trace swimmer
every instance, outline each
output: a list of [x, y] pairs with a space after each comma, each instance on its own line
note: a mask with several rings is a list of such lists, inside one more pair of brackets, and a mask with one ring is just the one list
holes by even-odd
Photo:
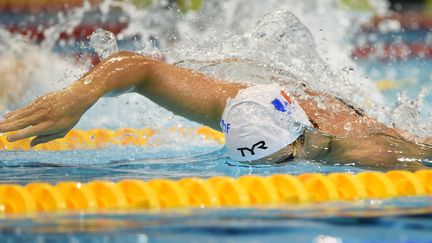
[[[102, 61], [84, 76], [65, 89], [40, 97], [27, 106], [5, 114], [4, 120], [0, 121], [0, 132], [16, 132], [8, 136], [10, 142], [32, 137], [31, 146], [63, 137], [77, 124], [83, 114], [104, 95], [115, 91], [131, 89], [176, 114], [224, 132], [228, 156], [235, 160], [248, 163], [282, 163], [296, 158], [320, 161], [327, 163], [356, 165], [364, 168], [383, 169], [400, 169], [415, 170], [424, 168], [422, 162], [432, 155], [432, 147], [424, 143], [422, 139], [389, 127], [368, 116], [361, 110], [344, 100], [325, 93], [315, 92], [299, 82], [285, 84], [255, 85], [227, 82], [210, 77], [190, 69], [178, 67], [131, 52], [119, 52]], [[302, 94], [293, 91], [299, 86]]]

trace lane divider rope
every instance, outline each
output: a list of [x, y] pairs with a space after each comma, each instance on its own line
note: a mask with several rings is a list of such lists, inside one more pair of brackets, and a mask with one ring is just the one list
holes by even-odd
[[[18, 141], [12, 143], [7, 141], [7, 134], [0, 134], [0, 151], [5, 150], [36, 150], [59, 151], [79, 149], [92, 149], [103, 148], [108, 146], [117, 145], [142, 146], [149, 145], [149, 139], [159, 131], [147, 128], [145, 128], [140, 130], [132, 128], [122, 128], [114, 131], [106, 129], [94, 129], [86, 131], [76, 129], [72, 130], [63, 138], [48, 142], [48, 143], [38, 145], [33, 148], [30, 148], [30, 142], [31, 138]], [[198, 135], [206, 139], [212, 139], [222, 144], [225, 142], [223, 133], [217, 131], [207, 127], [199, 127], [195, 129], [189, 128], [171, 128], [166, 131], [171, 132], [186, 136]]]
[[54, 185], [43, 182], [33, 182], [24, 186], [16, 184], [0, 184], [0, 213], [5, 216], [22, 213], [75, 211], [82, 212], [96, 212], [100, 210], [124, 210], [145, 209], [156, 210], [178, 208], [213, 208], [236, 207], [278, 207], [286, 205], [303, 205], [309, 203], [316, 203], [338, 201], [350, 201], [366, 199], [386, 199], [405, 196], [432, 196], [432, 170], [421, 170], [414, 172], [399, 170], [394, 170], [386, 173], [370, 171], [356, 174], [340, 173], [321, 174], [315, 173], [307, 173], [296, 176], [287, 174], [277, 174], [269, 176], [261, 176], [247, 175], [236, 178], [221, 176], [206, 179], [193, 177], [178, 180], [164, 179], [155, 179], [148, 181], [133, 179], [127, 179], [116, 182], [97, 180], [84, 183], [69, 181], [60, 182]]

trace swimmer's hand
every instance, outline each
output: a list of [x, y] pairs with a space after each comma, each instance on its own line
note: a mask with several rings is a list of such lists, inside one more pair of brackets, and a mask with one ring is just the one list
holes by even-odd
[[30, 144], [32, 146], [60, 138], [64, 137], [80, 119], [84, 113], [96, 100], [87, 92], [83, 92], [76, 87], [45, 95], [37, 99], [27, 106], [12, 112], [6, 114], [4, 120], [0, 122], [0, 133], [17, 131], [7, 137], [8, 141], [13, 142], [24, 138], [35, 137]]
[[31, 143], [32, 146], [65, 136], [80, 119], [83, 114], [101, 97], [109, 93], [121, 90], [133, 90], [145, 96], [154, 102], [178, 115], [220, 130], [219, 124], [227, 99], [236, 95], [239, 90], [247, 86], [244, 84], [219, 81], [190, 69], [178, 67], [131, 52], [119, 52], [104, 60], [80, 79], [64, 90], [49, 94], [36, 100], [28, 106], [7, 114], [4, 121], [0, 121], [0, 133], [16, 131], [8, 137], [8, 141], [14, 141], [35, 136]]

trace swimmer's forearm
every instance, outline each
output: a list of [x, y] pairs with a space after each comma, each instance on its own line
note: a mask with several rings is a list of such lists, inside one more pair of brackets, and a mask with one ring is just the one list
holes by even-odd
[[[399, 138], [386, 135], [370, 135], [359, 138], [333, 138], [330, 144], [328, 157], [326, 159], [331, 162], [343, 165], [353, 165], [360, 166], [364, 168], [385, 169], [395, 169], [400, 168], [413, 171], [424, 168], [420, 160], [431, 154], [432, 148], [426, 146], [422, 146]], [[409, 161], [405, 159], [409, 157]]]
[[108, 92], [131, 87], [144, 87], [152, 72], [151, 63], [156, 61], [137, 54], [126, 52], [121, 52], [113, 55], [99, 64], [82, 78], [70, 86], [60, 91], [51, 93], [43, 96], [37, 99], [30, 104], [15, 111], [10, 112], [4, 115], [5, 120], [0, 120], [0, 133], [5, 132], [17, 131], [7, 137], [10, 142], [30, 137], [35, 137], [31, 143], [32, 146], [62, 137], [79, 122], [82, 115], [101, 97]]
[[84, 89], [88, 94], [88, 100], [91, 105], [101, 97], [110, 92], [132, 88], [156, 103], [179, 115], [194, 121], [199, 122], [219, 130], [219, 121], [225, 106], [226, 100], [230, 97], [234, 97], [240, 89], [247, 86], [239, 83], [229, 83], [217, 80], [203, 74], [190, 69], [179, 67], [149, 58], [135, 53], [127, 52], [120, 52], [111, 56], [97, 65], [93, 70], [88, 73], [71, 87], [81, 93]]
[[102, 61], [94, 68], [75, 83], [70, 88], [74, 89], [80, 92], [85, 91], [91, 94], [90, 100], [95, 101], [106, 94], [114, 91], [138, 87], [144, 86], [151, 76], [152, 72], [152, 68], [157, 61], [135, 53], [129, 52], [119, 52]]
[[62, 137], [79, 122], [81, 117], [99, 98], [112, 91], [134, 88], [143, 95], [177, 114], [217, 129], [226, 101], [230, 97], [234, 97], [240, 89], [247, 86], [242, 84], [230, 83], [219, 81], [190, 69], [178, 67], [155, 60], [131, 52], [120, 52], [99, 63], [96, 67], [72, 85], [63, 90], [45, 95], [37, 99], [30, 104], [15, 111], [5, 114], [5, 119], [0, 121], [0, 133], [17, 131], [7, 137], [10, 142], [35, 136], [31, 143], [32, 146]]

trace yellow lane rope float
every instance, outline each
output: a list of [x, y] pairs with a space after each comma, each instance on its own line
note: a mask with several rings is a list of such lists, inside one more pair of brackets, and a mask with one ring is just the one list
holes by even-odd
[[[154, 179], [149, 181], [135, 180], [128, 179], [117, 182], [101, 181], [94, 181], [83, 183], [71, 181], [61, 182], [55, 185], [42, 182], [34, 182], [24, 186], [13, 184], [6, 184], [0, 185], [0, 213], [6, 214], [15, 213], [78, 211], [89, 212], [100, 209], [151, 209], [199, 207], [201, 208], [275, 206], [336, 201], [349, 201], [374, 198], [383, 199], [404, 196], [432, 196], [432, 170], [421, 170], [414, 173], [400, 170], [394, 170], [386, 173], [376, 172], [362, 172], [355, 175], [346, 173], [331, 173], [327, 175], [315, 173], [308, 173], [299, 175], [277, 174], [266, 177], [249, 175], [236, 178], [220, 176], [207, 179], [197, 178], [184, 178], [177, 181], [165, 179]], [[149, 139], [159, 131], [146, 128], [139, 130], [131, 128], [123, 128], [115, 131], [104, 129], [95, 129], [87, 131], [73, 130], [64, 138], [37, 146], [35, 150], [60, 150], [101, 148], [111, 145], [122, 145], [143, 146], [148, 145]], [[207, 127], [200, 127], [196, 129], [176, 128], [168, 130], [185, 135], [199, 135], [206, 139], [212, 139], [222, 144], [224, 140], [223, 134]], [[12, 143], [8, 142], [5, 134], [0, 134], [0, 150], [29, 150], [29, 140], [24, 140]]]
[[[66, 150], [81, 149], [92, 149], [101, 148], [112, 145], [118, 145], [141, 146], [147, 145], [149, 139], [158, 131], [146, 128], [140, 130], [132, 128], [122, 128], [115, 131], [104, 129], [94, 129], [86, 131], [75, 129], [70, 131], [64, 138], [55, 140], [44, 144], [40, 144], [32, 149], [37, 150], [60, 151]], [[184, 135], [198, 135], [206, 139], [211, 139], [223, 144], [224, 142], [224, 134], [207, 127], [200, 127], [196, 129], [188, 128], [173, 128], [168, 130]], [[30, 150], [30, 139], [26, 139], [11, 143], [7, 141], [7, 134], [0, 134], [0, 150]]]
[[156, 210], [178, 208], [212, 208], [235, 207], [278, 207], [286, 205], [293, 205], [337, 201], [349, 201], [365, 199], [385, 199], [403, 196], [432, 196], [432, 170], [420, 170], [413, 173], [401, 170], [394, 170], [386, 173], [369, 171], [356, 174], [338, 173], [323, 174], [313, 173], [302, 174], [297, 176], [286, 174], [277, 174], [269, 176], [258, 176], [248, 175], [237, 178], [219, 176], [206, 179], [200, 178], [183, 178], [179, 180], [161, 179], [155, 179], [148, 181], [132, 179], [127, 179], [116, 182], [98, 180], [85, 183], [70, 181], [60, 182], [55, 185], [42, 182], [33, 182], [24, 186], [15, 184], [0, 184], [0, 212], [4, 215], [20, 213], [47, 212], [64, 212], [68, 211], [93, 212], [103, 209], [108, 210], [123, 210], [146, 209]]

